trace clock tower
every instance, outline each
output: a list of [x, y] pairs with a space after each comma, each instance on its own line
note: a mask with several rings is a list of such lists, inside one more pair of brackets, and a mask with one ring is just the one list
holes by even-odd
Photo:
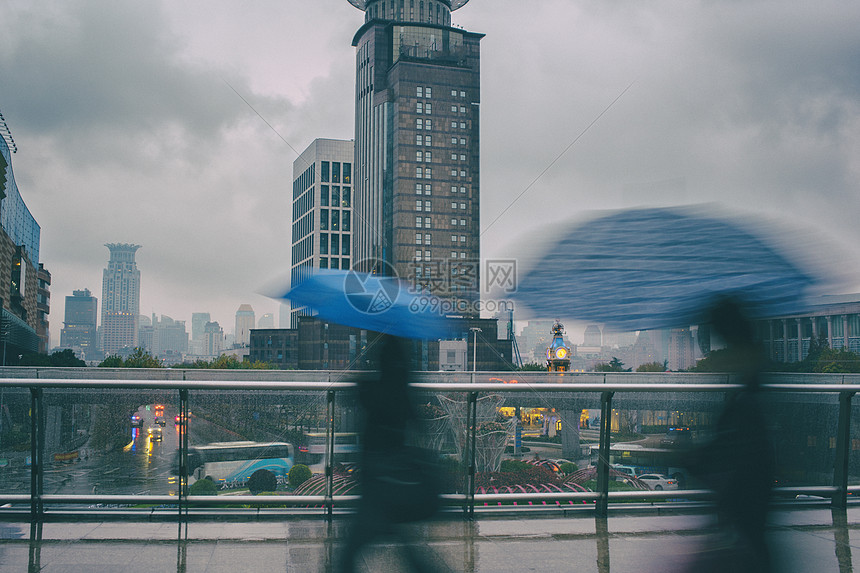
[[551, 344], [547, 349], [547, 367], [549, 372], [566, 372], [570, 370], [570, 348], [566, 346], [563, 339], [564, 331], [563, 325], [556, 321], [552, 329], [553, 339]]

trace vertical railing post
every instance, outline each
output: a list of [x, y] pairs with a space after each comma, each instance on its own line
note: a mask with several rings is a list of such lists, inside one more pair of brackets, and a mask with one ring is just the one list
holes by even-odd
[[[188, 390], [184, 388], [179, 390], [179, 404], [180, 418], [179, 429], [180, 433], [179, 440], [179, 500], [178, 506], [179, 520], [180, 528], [184, 518], [185, 520], [188, 516], [188, 501], [187, 497], [189, 488], [188, 479], [188, 417], [189, 413], [188, 394]], [[183, 380], [185, 376], [183, 372]]]
[[331, 520], [333, 513], [333, 465], [335, 434], [334, 414], [335, 400], [335, 393], [332, 389], [327, 392], [326, 429], [326, 457], [325, 466], [326, 486], [325, 490], [326, 502], [326, 511], [328, 519]]
[[476, 441], [477, 423], [476, 419], [477, 409], [477, 392], [469, 392], [467, 406], [467, 434], [466, 438], [467, 444], [467, 488], [466, 497], [467, 503], [466, 512], [469, 519], [474, 519], [475, 495], [476, 465]]
[[43, 504], [42, 500], [43, 488], [43, 476], [44, 464], [43, 460], [45, 444], [44, 440], [45, 426], [43, 406], [43, 393], [42, 388], [31, 388], [31, 417], [30, 421], [31, 443], [31, 523], [41, 523], [43, 515]]
[[603, 392], [601, 395], [601, 417], [599, 443], [599, 454], [597, 470], [597, 489], [599, 497], [596, 504], [596, 514], [604, 518], [608, 512], [608, 493], [610, 444], [612, 403], [612, 398], [615, 392]]
[[847, 501], [848, 471], [849, 451], [851, 438], [850, 433], [850, 426], [851, 404], [854, 392], [840, 392], [839, 397], [839, 408], [834, 465], [833, 484], [837, 489], [832, 499], [832, 507], [845, 508]]

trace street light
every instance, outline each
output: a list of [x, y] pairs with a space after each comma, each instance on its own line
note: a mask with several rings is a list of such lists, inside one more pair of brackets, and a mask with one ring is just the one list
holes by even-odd
[[473, 352], [473, 372], [477, 371], [476, 370], [476, 361], [477, 339], [477, 333], [482, 331], [482, 329], [477, 327], [470, 327], [470, 331], [474, 333]]

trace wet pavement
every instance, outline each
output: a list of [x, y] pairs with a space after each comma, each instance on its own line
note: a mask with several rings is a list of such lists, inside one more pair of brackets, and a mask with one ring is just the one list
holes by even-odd
[[[176, 572], [235, 573], [249, 571], [333, 571], [349, 523], [345, 518], [337, 518], [330, 524], [316, 517], [258, 521], [192, 521], [187, 524], [144, 522], [45, 523], [40, 532], [23, 523], [0, 523], [0, 571], [88, 572]], [[614, 515], [603, 521], [585, 512], [567, 517], [533, 517], [527, 516], [481, 517], [470, 523], [457, 517], [405, 528], [415, 545], [429, 551], [433, 566], [440, 571], [488, 572], [527, 571], [574, 571], [603, 573], [696, 571], [706, 548], [714, 548], [714, 519], [707, 514], [646, 514]], [[774, 558], [774, 572], [852, 572], [854, 553], [860, 558], [860, 506], [841, 512], [818, 507], [772, 512], [768, 534]], [[361, 571], [404, 571], [400, 537], [382, 540], [363, 555]]]

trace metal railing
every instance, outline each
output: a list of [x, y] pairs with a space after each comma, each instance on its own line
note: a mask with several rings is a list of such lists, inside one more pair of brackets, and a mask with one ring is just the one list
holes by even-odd
[[[334, 457], [338, 395], [354, 388], [354, 383], [338, 381], [343, 373], [329, 374], [326, 381], [138, 379], [134, 380], [50, 377], [51, 371], [40, 371], [22, 378], [0, 378], [0, 389], [30, 392], [30, 490], [28, 494], [0, 494], [0, 519], [28, 514], [33, 523], [54, 519], [104, 518], [114, 515], [183, 520], [193, 515], [205, 518], [250, 512], [260, 517], [293, 514], [330, 516], [355, 505], [360, 496], [334, 494], [332, 461]], [[80, 495], [44, 494], [43, 486], [45, 471], [45, 390], [145, 390], [176, 393], [180, 413], [179, 474], [187, 476], [189, 399], [197, 393], [215, 391], [271, 392], [284, 393], [310, 392], [325, 395], [326, 445], [325, 488], [324, 495], [189, 495], [187, 480], [180, 478], [178, 495]], [[487, 379], [500, 379], [491, 373], [457, 374], [450, 383], [446, 375], [423, 375], [412, 385], [418, 392], [463, 393], [467, 397], [465, 454], [463, 459], [465, 493], [445, 493], [442, 497], [447, 506], [460, 509], [470, 519], [477, 511], [493, 511], [486, 504], [530, 502], [578, 502], [604, 517], [615, 502], [673, 500], [673, 504], [711, 499], [709, 490], [609, 491], [612, 402], [620, 395], [684, 395], [692, 393], [725, 394], [743, 388], [726, 375], [695, 378], [695, 383], [677, 382], [667, 383], [662, 380], [685, 380], [684, 375], [588, 375], [584, 376], [526, 375], [516, 384], [480, 382]], [[476, 404], [480, 395], [491, 394], [513, 395], [514, 400], [544, 395], [567, 396], [590, 395], [601, 400], [596, 492], [476, 493]], [[774, 492], [787, 498], [802, 494], [829, 499], [833, 507], [845, 507], [850, 495], [860, 494], [860, 486], [849, 486], [849, 456], [852, 448], [851, 429], [852, 398], [860, 389], [860, 377], [836, 375], [793, 376], [792, 383], [780, 383], [781, 375], [770, 375], [761, 390], [768, 393], [838, 397], [838, 411], [832, 484], [776, 488]], [[522, 511], [530, 506], [506, 505], [497, 510]], [[101, 508], [95, 505], [134, 505], [138, 508]], [[290, 373], [291, 378], [301, 378], [303, 373]], [[320, 380], [320, 372], [306, 376]], [[574, 506], [557, 506], [567, 511]]]

